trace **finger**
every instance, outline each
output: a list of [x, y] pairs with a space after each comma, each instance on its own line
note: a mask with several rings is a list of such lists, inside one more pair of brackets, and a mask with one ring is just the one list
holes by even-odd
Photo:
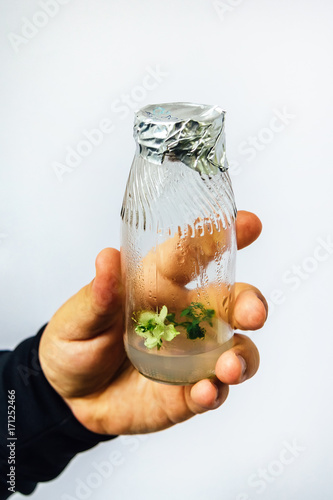
[[53, 317], [53, 324], [59, 321], [60, 326], [59, 330], [63, 339], [70, 340], [81, 340], [92, 338], [100, 333], [107, 328], [121, 322], [122, 316], [122, 297], [120, 263], [120, 252], [112, 248], [108, 248], [101, 251], [96, 260], [96, 275], [93, 281], [68, 300], [56, 313]]
[[258, 350], [254, 343], [245, 335], [235, 334], [233, 347], [221, 355], [216, 363], [215, 372], [218, 379], [225, 384], [238, 384], [252, 377], [258, 370], [260, 359]]
[[254, 214], [250, 212], [246, 211], [238, 211], [236, 221], [237, 247], [241, 249], [249, 245], [255, 241], [259, 236], [262, 230], [262, 224], [259, 218]]
[[[233, 307], [233, 298], [226, 286], [216, 285], [204, 289], [188, 290], [185, 285], [197, 277], [224, 245], [229, 244], [233, 236], [230, 228], [226, 230], [221, 227], [216, 228], [207, 220], [196, 220], [193, 231], [189, 225], [188, 230], [183, 234], [180, 229], [175, 235], [151, 250], [143, 260], [138, 272], [143, 274], [142, 279], [136, 279], [133, 286], [144, 288], [134, 295], [139, 299], [136, 308], [141, 309], [159, 308], [166, 304], [169, 311], [177, 312], [185, 308], [193, 301], [199, 301], [216, 310], [218, 316], [225, 321], [242, 329], [259, 329], [265, 321], [267, 315], [260, 304], [255, 305], [256, 297], [249, 296], [247, 304], [245, 295], [239, 300], [235, 309], [236, 313], [236, 321], [232, 319]], [[258, 237], [261, 231], [261, 222], [254, 214], [244, 211], [239, 211], [236, 224], [239, 249], [247, 246]], [[262, 297], [258, 289], [258, 298]], [[251, 312], [251, 303], [255, 306]], [[267, 306], [263, 298], [264, 308]]]
[[190, 410], [195, 414], [200, 414], [217, 408], [223, 404], [227, 398], [229, 391], [228, 385], [219, 382], [221, 381], [204, 379], [191, 386], [187, 386], [185, 389], [185, 399]]
[[268, 312], [268, 305], [266, 300], [259, 290], [254, 286], [244, 283], [235, 283], [235, 296], [231, 313], [231, 324], [234, 329], [251, 330], [256, 330], [262, 328], [267, 318]]
[[146, 309], [151, 309], [156, 310], [157, 307], [160, 308], [165, 304], [170, 312], [171, 311], [186, 307], [188, 300], [189, 291], [185, 287], [180, 285], [176, 281], [167, 278], [157, 270], [156, 259], [156, 254], [150, 253], [149, 259], [145, 259], [142, 267], [137, 271], [142, 274], [133, 281], [134, 294], [137, 308]]
[[[233, 239], [233, 232], [231, 227], [223, 227], [223, 222], [219, 219], [213, 224], [210, 219], [198, 219], [194, 222], [193, 226], [189, 225], [184, 229], [179, 228], [177, 232], [171, 237], [151, 250], [144, 259], [144, 266], [151, 267], [155, 267], [157, 272], [160, 276], [168, 279], [180, 285], [185, 285], [194, 279], [200, 274], [200, 268], [206, 268], [209, 263], [213, 260], [214, 256], [222, 251], [226, 247], [230, 247]], [[257, 239], [260, 234], [262, 227], [260, 220], [255, 214], [245, 211], [239, 211], [236, 220], [237, 244], [239, 249], [247, 246]]]
[[215, 312], [216, 317], [231, 325], [234, 329], [238, 328], [244, 330], [256, 330], [261, 328], [264, 324], [267, 318], [268, 305], [264, 297], [256, 287], [245, 283], [235, 283], [232, 294], [227, 286], [222, 284], [218, 285], [215, 284], [208, 287], [196, 290], [190, 291], [186, 298], [189, 303], [194, 302], [201, 302], [208, 308], [212, 308]]
[[89, 286], [91, 289], [91, 298], [93, 306], [98, 314], [109, 314], [110, 310], [121, 305], [122, 290], [121, 275], [120, 253], [118, 250], [111, 248], [106, 248], [99, 253], [96, 259], [95, 265], [96, 269], [96, 276]]
[[185, 230], [178, 229], [175, 235], [159, 245], [152, 251], [156, 260], [157, 271], [164, 277], [173, 281], [180, 285], [185, 285], [197, 277], [200, 273], [200, 268], [206, 268], [209, 262], [213, 260], [214, 256], [226, 246], [230, 247], [232, 242], [233, 234], [232, 228], [228, 227], [224, 228], [221, 220], [217, 220], [214, 224], [208, 219], [197, 219], [192, 226], [188, 225]]

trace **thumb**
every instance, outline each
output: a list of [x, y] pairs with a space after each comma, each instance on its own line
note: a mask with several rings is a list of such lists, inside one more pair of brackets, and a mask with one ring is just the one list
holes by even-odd
[[114, 313], [116, 309], [121, 308], [121, 297], [122, 293], [121, 278], [120, 251], [112, 248], [106, 248], [99, 253], [96, 259], [95, 265], [96, 269], [96, 276], [92, 282], [87, 286], [90, 291], [92, 306], [97, 314], [101, 315], [110, 314], [110, 309]]
[[120, 323], [122, 319], [122, 293], [120, 263], [120, 252], [112, 248], [106, 248], [99, 253], [95, 261], [96, 271], [96, 275], [92, 282], [81, 289], [78, 293], [73, 296], [56, 312], [52, 319], [53, 324], [58, 323], [59, 329], [58, 328], [59, 335], [62, 339], [71, 340], [83, 340], [95, 337], [107, 329]]

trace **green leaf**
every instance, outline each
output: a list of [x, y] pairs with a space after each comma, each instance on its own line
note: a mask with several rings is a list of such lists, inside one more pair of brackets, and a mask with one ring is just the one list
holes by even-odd
[[173, 340], [174, 337], [180, 333], [175, 329], [174, 325], [167, 325], [164, 330], [163, 337], [164, 340], [169, 341]]
[[187, 328], [188, 338], [193, 340], [199, 338], [204, 338], [205, 334], [205, 329], [204, 329], [197, 324], [192, 324]]
[[184, 310], [183, 310], [180, 315], [182, 317], [189, 315], [189, 313], [192, 311], [190, 310], [192, 309], [188, 308]]
[[180, 334], [172, 324], [165, 325], [165, 321], [167, 320], [168, 312], [167, 307], [163, 306], [159, 314], [149, 311], [142, 311], [139, 315], [138, 320], [135, 319], [135, 315], [133, 319], [137, 324], [134, 330], [139, 336], [145, 338], [144, 345], [149, 349], [157, 347], [158, 351], [161, 348], [163, 340], [170, 341], [176, 336]]
[[166, 319], [171, 323], [175, 323], [175, 313], [169, 313], [168, 315], [167, 313]]
[[167, 307], [164, 305], [162, 308], [158, 317], [158, 319], [161, 323], [165, 323], [164, 322], [167, 316], [168, 312]]

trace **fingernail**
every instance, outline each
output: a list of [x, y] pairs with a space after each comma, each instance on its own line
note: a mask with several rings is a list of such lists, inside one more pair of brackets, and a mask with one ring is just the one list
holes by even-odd
[[242, 356], [237, 354], [237, 356], [241, 364], [242, 368], [242, 370], [240, 378], [240, 382], [242, 382], [246, 380], [246, 372], [247, 366], [245, 361], [243, 357]]

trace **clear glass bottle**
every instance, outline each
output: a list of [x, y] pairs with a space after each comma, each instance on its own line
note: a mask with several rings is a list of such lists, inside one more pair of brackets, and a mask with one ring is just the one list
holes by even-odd
[[227, 170], [224, 129], [225, 113], [219, 107], [187, 103], [166, 103], [146, 106], [136, 113], [134, 128], [137, 149], [128, 180], [122, 208], [122, 241], [121, 254], [123, 279], [126, 291], [126, 329], [124, 341], [128, 356], [137, 370], [150, 379], [166, 383], [183, 385], [194, 383], [201, 379], [214, 376], [214, 367], [219, 356], [232, 345], [233, 330], [230, 324], [230, 313], [232, 308], [236, 247], [235, 223], [236, 209], [230, 180]]

